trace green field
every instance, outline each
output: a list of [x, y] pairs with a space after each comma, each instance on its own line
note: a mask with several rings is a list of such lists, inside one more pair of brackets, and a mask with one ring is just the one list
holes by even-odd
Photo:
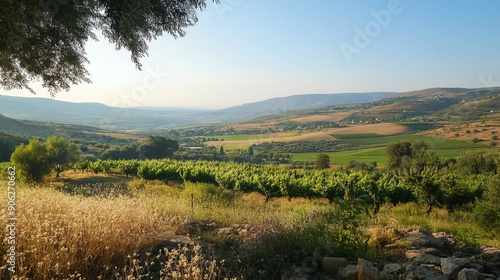
[[404, 126], [414, 131], [421, 131], [435, 129], [440, 127], [440, 125], [438, 125], [430, 123], [423, 123], [405, 122], [397, 122], [396, 124]]
[[[485, 149], [489, 147], [481, 144], [469, 142], [437, 138], [421, 135], [408, 135], [386, 136], [375, 134], [350, 134], [346, 135], [334, 135], [336, 138], [357, 143], [368, 148], [338, 152], [333, 152], [325, 153], [330, 156], [332, 164], [339, 165], [347, 164], [352, 160], [369, 163], [375, 161], [381, 165], [387, 164], [387, 158], [385, 152], [385, 148], [389, 143], [403, 141], [415, 142], [421, 140], [425, 142], [433, 152], [434, 151], [441, 159], [456, 158], [464, 154], [466, 150], [479, 149]], [[293, 161], [314, 161], [318, 153], [295, 153], [291, 154]]]
[[[422, 140], [432, 149], [438, 150], [469, 149], [486, 148], [486, 146], [482, 144], [456, 140], [445, 139], [416, 134], [410, 135], [382, 136], [375, 134], [371, 137], [367, 134], [351, 134], [347, 135], [332, 135], [337, 138], [351, 141], [364, 146], [371, 147], [384, 147], [388, 144], [393, 142], [406, 141], [413, 142]], [[360, 137], [355, 137], [359, 135]]]
[[[344, 165], [349, 163], [350, 161], [355, 160], [369, 163], [375, 161], [380, 164], [387, 163], [387, 159], [384, 148], [371, 148], [367, 149], [335, 152], [327, 152], [326, 154], [330, 156], [331, 164], [338, 165]], [[318, 153], [291, 153], [292, 160], [297, 161], [314, 161]]]

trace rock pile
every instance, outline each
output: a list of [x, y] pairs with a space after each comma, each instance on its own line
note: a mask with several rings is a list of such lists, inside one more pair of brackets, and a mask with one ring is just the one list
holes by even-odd
[[313, 274], [296, 271], [292, 275], [288, 274], [286, 279], [318, 279], [318, 274], [324, 273], [319, 279], [373, 280], [422, 280], [426, 279], [437, 280], [491, 280], [500, 279], [500, 249], [498, 248], [484, 246], [480, 248], [464, 250], [455, 253], [456, 246], [460, 242], [445, 233], [432, 233], [422, 229], [408, 231], [403, 237], [396, 238], [383, 248], [394, 248], [396, 243], [406, 242], [410, 249], [406, 251], [405, 257], [398, 262], [383, 265], [360, 258], [355, 262], [348, 262], [347, 259], [335, 257], [324, 257], [320, 266], [322, 271], [317, 271]]

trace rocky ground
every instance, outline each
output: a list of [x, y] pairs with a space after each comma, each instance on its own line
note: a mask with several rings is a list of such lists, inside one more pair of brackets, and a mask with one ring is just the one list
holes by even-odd
[[[281, 279], [336, 279], [359, 280], [375, 279], [400, 280], [421, 280], [425, 279], [438, 280], [456, 279], [461, 280], [491, 280], [500, 279], [500, 248], [485, 246], [478, 248], [465, 247], [460, 241], [443, 232], [434, 233], [421, 229], [415, 229], [403, 231], [392, 228], [378, 229], [391, 234], [392, 238], [383, 244], [383, 249], [387, 251], [396, 250], [401, 250], [403, 244], [406, 251], [399, 259], [390, 262], [377, 260], [366, 260], [360, 258], [356, 261], [349, 261], [341, 256], [327, 256], [317, 259], [310, 258], [301, 265], [292, 268], [283, 275]], [[231, 227], [220, 228], [218, 224], [211, 222], [194, 222], [187, 225], [185, 231], [192, 236], [198, 233], [209, 231], [222, 238], [237, 239], [243, 242], [256, 237], [263, 232], [258, 227], [250, 225], [236, 224]], [[157, 248], [174, 248], [180, 243], [191, 242], [187, 235], [180, 235], [174, 239], [160, 241]]]

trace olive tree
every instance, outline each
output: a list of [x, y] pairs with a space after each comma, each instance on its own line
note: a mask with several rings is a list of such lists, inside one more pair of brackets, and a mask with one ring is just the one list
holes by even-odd
[[141, 69], [140, 59], [148, 54], [148, 42], [166, 33], [176, 38], [185, 35], [185, 29], [197, 22], [196, 10], [202, 10], [206, 4], [206, 0], [144, 0], [140, 1], [76, 0], [67, 1], [63, 0], [14, 1], [8, 0], [0, 3], [0, 86], [6, 89], [27, 89], [35, 93], [29, 86], [29, 82], [41, 80], [43, 86], [53, 95], [57, 92], [70, 89], [70, 85], [90, 81], [89, 74], [84, 65], [89, 62], [86, 56], [85, 45], [89, 39], [98, 40], [95, 32], [99, 32], [118, 49], [125, 49], [131, 52], [131, 59], [138, 69]]

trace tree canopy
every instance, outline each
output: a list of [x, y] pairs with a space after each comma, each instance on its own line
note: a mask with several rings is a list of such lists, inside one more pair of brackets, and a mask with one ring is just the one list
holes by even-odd
[[173, 153], [179, 149], [179, 145], [178, 142], [172, 139], [159, 136], [149, 136], [147, 140], [139, 148], [142, 157], [149, 159], [158, 159], [170, 157], [174, 154]]
[[62, 90], [69, 90], [71, 84], [90, 82], [85, 65], [88, 61], [85, 50], [85, 43], [90, 39], [98, 39], [94, 32], [98, 31], [119, 49], [125, 49], [131, 52], [131, 59], [137, 68], [141, 69], [140, 59], [147, 55], [148, 42], [166, 33], [176, 38], [184, 36], [186, 27], [193, 25], [197, 22], [196, 11], [204, 9], [206, 0], [152, 0], [138, 1], [82, 0], [57, 0], [19, 1], [5, 0], [0, 6], [0, 86], [6, 89], [28, 89], [34, 93], [28, 84], [33, 81], [42, 81], [42, 85], [53, 95]]
[[318, 169], [326, 169], [330, 167], [330, 156], [324, 153], [319, 153], [321, 154], [318, 154], [314, 163], [315, 168]]
[[35, 138], [29, 141], [28, 145], [23, 144], [19, 145], [11, 155], [11, 162], [20, 171], [18, 171], [21, 178], [28, 182], [39, 182], [54, 169], [56, 176], [69, 164], [78, 161], [79, 153], [75, 144], [66, 141], [62, 138], [54, 136], [48, 139], [47, 142], [42, 142], [38, 139]]
[[48, 161], [52, 166], [56, 173], [56, 178], [58, 178], [60, 173], [68, 164], [75, 163], [78, 159], [80, 155], [77, 147], [75, 143], [65, 141], [62, 137], [52, 136], [47, 139], [46, 145]]

